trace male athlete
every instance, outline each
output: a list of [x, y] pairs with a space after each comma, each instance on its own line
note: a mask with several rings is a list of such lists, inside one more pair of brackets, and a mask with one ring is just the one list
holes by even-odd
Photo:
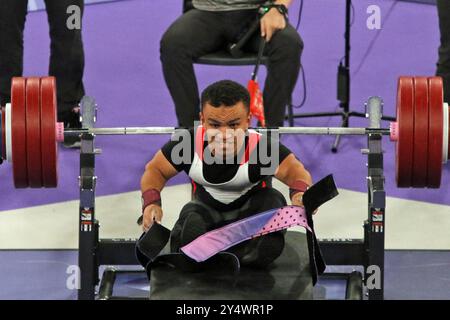
[[[143, 207], [143, 230], [148, 230], [155, 221], [161, 223], [163, 216], [161, 205], [160, 193], [167, 181], [183, 170], [192, 179], [194, 199], [184, 206], [171, 234], [171, 250], [175, 252], [202, 234], [243, 218], [272, 209], [286, 206], [286, 200], [279, 191], [271, 187], [270, 180], [272, 176], [289, 186], [292, 204], [302, 206], [302, 195], [312, 183], [311, 176], [294, 154], [269, 132], [262, 134], [249, 129], [251, 117], [249, 110], [250, 97], [246, 88], [233, 81], [225, 80], [211, 84], [202, 92], [201, 99], [200, 125], [189, 130], [182, 130], [161, 148], [147, 165], [141, 180]], [[284, 247], [284, 231], [277, 231], [239, 244], [227, 250], [237, 255], [242, 265], [257, 267], [265, 267], [280, 255]]]

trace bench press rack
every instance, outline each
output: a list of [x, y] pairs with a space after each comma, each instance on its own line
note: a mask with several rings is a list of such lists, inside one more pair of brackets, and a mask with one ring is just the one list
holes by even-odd
[[[371, 97], [366, 104], [366, 114], [369, 119], [369, 128], [374, 129], [373, 133], [367, 134], [368, 148], [361, 151], [368, 157], [367, 189], [368, 193], [368, 217], [363, 226], [364, 230], [364, 239], [323, 239], [319, 241], [325, 262], [331, 266], [362, 266], [364, 270], [364, 275], [356, 271], [349, 273], [324, 273], [320, 278], [347, 279], [347, 290], [346, 299], [363, 298], [363, 288], [369, 300], [383, 300], [384, 288], [384, 254], [385, 208], [386, 196], [384, 187], [382, 137], [382, 133], [377, 133], [376, 129], [381, 128], [383, 101], [377, 97]], [[129, 265], [138, 265], [135, 255], [135, 244], [137, 239], [99, 239], [99, 233], [100, 223], [95, 218], [95, 196], [97, 176], [95, 174], [95, 156], [100, 153], [94, 146], [95, 134], [86, 132], [81, 134], [80, 165], [79, 187], [80, 191], [79, 220], [79, 239], [78, 262], [80, 270], [80, 287], [78, 291], [78, 299], [88, 300], [101, 299], [134, 299], [130, 297], [118, 297], [112, 295], [117, 274], [135, 272], [146, 274], [144, 269], [129, 271], [111, 267], [106, 268], [100, 281], [99, 276], [100, 266]], [[97, 108], [95, 102], [92, 98], [86, 97], [80, 102], [83, 129], [94, 128]], [[379, 287], [367, 286], [367, 279], [375, 274], [370, 272], [375, 265], [379, 271]]]

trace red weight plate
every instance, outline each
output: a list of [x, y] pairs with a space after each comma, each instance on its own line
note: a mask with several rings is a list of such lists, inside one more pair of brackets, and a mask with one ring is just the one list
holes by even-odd
[[24, 188], [28, 187], [27, 162], [27, 152], [26, 129], [26, 78], [15, 77], [12, 79], [11, 98], [11, 126], [12, 156], [12, 160], [14, 183], [16, 188]]
[[55, 77], [43, 77], [41, 80], [41, 145], [42, 163], [43, 183], [44, 187], [50, 188], [53, 187], [57, 187], [58, 178], [57, 165], [58, 155], [57, 150], [56, 129], [57, 115], [56, 84]]
[[438, 77], [428, 77], [429, 97], [429, 128], [428, 145], [427, 186], [431, 188], [439, 188], [441, 183], [442, 167], [443, 139], [443, 95], [443, 85], [442, 78]]
[[26, 119], [27, 141], [27, 158], [28, 178], [29, 186], [33, 188], [39, 188], [43, 186], [42, 181], [42, 168], [41, 161], [42, 163], [41, 150], [41, 136], [40, 113], [40, 78], [28, 78], [26, 84]]
[[6, 161], [6, 126], [5, 128], [6, 123], [5, 120], [6, 122], [5, 116], [6, 118], [5, 112], [5, 108], [1, 108], [1, 112], [2, 118], [1, 116], [2, 121], [1, 128], [2, 149], [1, 151], [0, 149], [2, 159], [5, 159]]
[[396, 181], [398, 187], [410, 187], [412, 182], [413, 148], [414, 150], [414, 85], [412, 77], [400, 77], [398, 81], [397, 98], [397, 112], [398, 134], [398, 139], [396, 145]]
[[424, 77], [414, 77], [414, 92], [415, 96], [414, 111], [414, 140], [413, 159], [412, 182], [412, 187], [421, 188], [425, 187], [427, 183], [428, 153], [429, 104], [428, 89], [428, 79]]

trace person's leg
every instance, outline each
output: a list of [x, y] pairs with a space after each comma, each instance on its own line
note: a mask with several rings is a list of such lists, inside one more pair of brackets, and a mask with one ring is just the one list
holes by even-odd
[[[194, 240], [201, 235], [209, 231], [216, 229], [233, 222], [268, 210], [286, 206], [286, 200], [280, 192], [272, 188], [265, 188], [255, 192], [245, 204], [239, 209], [232, 210], [227, 212], [219, 212], [211, 207], [197, 200], [191, 201], [184, 206], [181, 211], [179, 217], [172, 230], [170, 240], [170, 244], [171, 252], [178, 252], [180, 248]], [[260, 268], [264, 268], [274, 261], [282, 252], [284, 248], [284, 237], [285, 231], [279, 231], [245, 241], [225, 251], [235, 254], [239, 259], [243, 266]]]
[[224, 22], [221, 13], [208, 12], [192, 9], [185, 13], [172, 24], [164, 34], [161, 40], [160, 47], [160, 57], [165, 81], [174, 102], [176, 114], [179, 126], [186, 127], [192, 127], [194, 121], [199, 119], [199, 95], [197, 82], [194, 71], [193, 64], [193, 59], [209, 52], [214, 52], [224, 45], [223, 30], [221, 26]]
[[0, 3], [0, 105], [2, 106], [10, 102], [11, 82], [11, 78], [17, 76], [21, 76], [23, 71], [23, 33], [27, 9], [28, 0], [1, 0]]
[[437, 4], [439, 19], [439, 23], [441, 39], [441, 43], [439, 49], [439, 60], [437, 66], [437, 70], [436, 74], [442, 77], [444, 81], [444, 101], [450, 103], [450, 0], [437, 0]]
[[172, 230], [171, 237], [171, 245], [172, 251], [176, 252], [181, 247], [187, 244], [206, 232], [211, 230], [216, 229], [228, 224], [255, 214], [269, 210], [274, 208], [278, 208], [286, 205], [286, 201], [281, 193], [275, 189], [271, 188], [265, 188], [255, 192], [240, 208], [228, 211], [220, 211], [205, 203], [199, 200], [193, 200], [184, 205]]
[[[82, 40], [82, 30], [72, 23], [74, 20], [73, 14], [80, 13], [79, 21], [81, 21], [84, 9], [84, 0], [45, 0], [50, 29], [51, 47], [49, 74], [56, 77], [58, 90], [57, 94], [58, 104], [58, 120], [68, 122], [76, 120], [78, 117], [73, 111], [78, 105], [85, 92], [82, 79], [84, 70], [84, 52]], [[76, 6], [75, 10], [71, 10], [67, 13], [69, 6]]]
[[[231, 248], [227, 251], [231, 252], [237, 255], [242, 265], [245, 266], [259, 268], [265, 268], [281, 255], [285, 243], [284, 238], [285, 230], [271, 233], [246, 241]], [[273, 209], [276, 209], [287, 205], [285, 198], [279, 191], [273, 188], [263, 188], [252, 195], [247, 204], [242, 207], [239, 219], [242, 219], [252, 215]]]
[[170, 242], [171, 252], [178, 252], [180, 248], [189, 243], [201, 235], [222, 225], [223, 221], [221, 214], [212, 208], [197, 200], [194, 200], [189, 202], [183, 207], [177, 220], [171, 232]]
[[[286, 28], [275, 33], [270, 42], [266, 44], [264, 54], [268, 56], [267, 72], [267, 76], [265, 81], [263, 94], [265, 117], [267, 126], [279, 127], [284, 125], [284, 121], [286, 110], [286, 106], [289, 102], [297, 81], [301, 64], [301, 56], [303, 49], [303, 41], [295, 29], [289, 23]], [[247, 48], [253, 52], [257, 52], [258, 46], [261, 38], [259, 31], [251, 40]]]

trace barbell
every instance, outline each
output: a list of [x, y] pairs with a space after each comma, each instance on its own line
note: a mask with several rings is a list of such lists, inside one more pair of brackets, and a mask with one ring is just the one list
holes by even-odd
[[[12, 163], [14, 184], [16, 188], [25, 188], [56, 187], [58, 179], [58, 142], [63, 141], [65, 136], [87, 133], [98, 135], [168, 134], [175, 133], [176, 127], [137, 127], [64, 129], [63, 123], [57, 122], [56, 113], [57, 107], [55, 78], [51, 77], [16, 77], [12, 79], [11, 103], [1, 110], [1, 139], [0, 144], [1, 158]], [[397, 96], [397, 122], [391, 122], [389, 128], [353, 128], [331, 127], [282, 127], [275, 129], [281, 134], [346, 135], [365, 135], [374, 134], [389, 135], [392, 141], [396, 142], [396, 181], [398, 187], [437, 188], [441, 185], [442, 166], [450, 156], [449, 106], [443, 100], [443, 83], [441, 77], [400, 77], [398, 81]]]

